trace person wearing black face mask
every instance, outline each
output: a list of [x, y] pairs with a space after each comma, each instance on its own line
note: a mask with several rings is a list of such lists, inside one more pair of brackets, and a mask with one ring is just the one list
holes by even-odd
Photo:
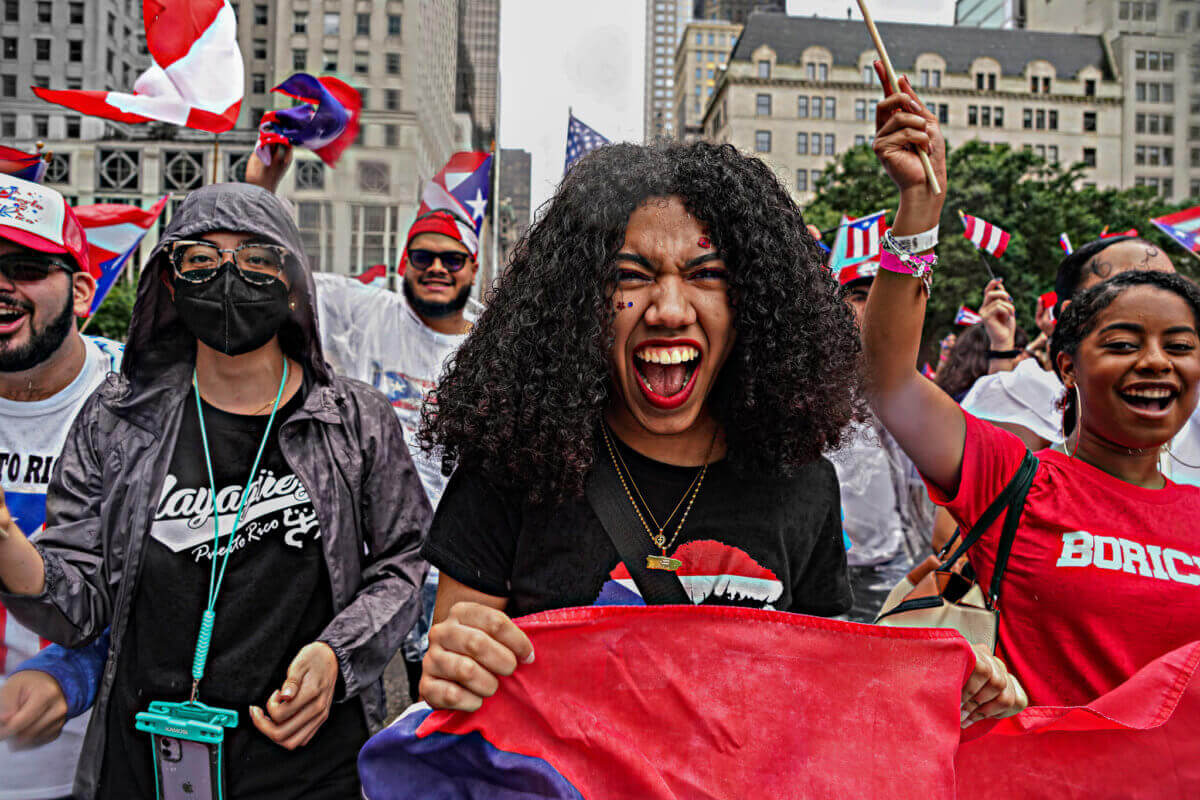
[[[425, 565], [416, 554], [431, 513], [396, 417], [384, 396], [367, 386], [333, 375], [320, 349], [312, 281], [297, 229], [279, 199], [245, 183], [208, 186], [191, 194], [176, 212], [142, 274], [121, 373], [87, 402], [72, 430], [49, 489], [46, 529], [34, 546], [6, 532], [10, 516], [0, 505], [0, 597], [13, 615], [42, 636], [73, 647], [112, 627], [110, 666], [99, 686], [74, 793], [81, 798], [154, 798], [157, 774], [147, 734], [135, 730], [135, 717], [154, 701], [199, 701], [238, 712], [238, 726], [226, 731], [223, 756], [227, 798], [342, 798], [360, 795], [354, 759], [369, 730], [383, 721], [382, 670], [417, 616]], [[214, 621], [199, 682], [192, 664], [211, 611]]]

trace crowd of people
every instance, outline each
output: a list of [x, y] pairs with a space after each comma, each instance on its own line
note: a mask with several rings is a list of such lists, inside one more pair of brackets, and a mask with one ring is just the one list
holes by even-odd
[[1028, 705], [1079, 705], [1100, 696], [1167, 651], [1200, 637], [1190, 606], [1200, 573], [1189, 530], [1200, 511], [1200, 432], [1192, 423], [1200, 377], [1200, 292], [1154, 244], [1128, 236], [1083, 245], [1059, 265], [1056, 308], [1039, 310], [1032, 342], [1001, 280], [983, 286], [982, 320], [948, 343], [932, 381], [916, 369], [945, 193], [929, 191], [921, 152], [943, 188], [950, 183], [938, 121], [905, 81], [878, 106], [875, 154], [897, 187], [899, 206], [879, 258], [832, 275], [798, 206], [764, 162], [718, 144], [609, 145], [573, 166], [480, 306], [472, 300], [478, 243], [449, 209], [420, 216], [408, 231], [400, 295], [311, 271], [289, 206], [273, 193], [291, 158], [278, 144], [269, 167], [252, 158], [246, 183], [206, 185], [183, 200], [143, 268], [125, 344], [80, 334], [97, 282], [80, 225], [57, 191], [11, 178], [0, 230], [0, 691], [0, 798], [155, 798], [163, 759], [136, 720], [155, 703], [203, 703], [239, 712], [224, 737], [221, 774], [229, 798], [358, 798], [357, 752], [385, 719], [382, 672], [398, 651], [407, 661], [412, 700], [471, 713], [536, 654], [516, 617], [569, 606], [708, 603], [874, 622], [888, 594], [919, 563], [976, 523], [1023, 469], [1035, 469], [1011, 542], [996, 519], [967, 550], [965, 571], [983, 585], [1004, 572], [996, 648], [980, 643], [962, 693], [962, 725], [1019, 713]]

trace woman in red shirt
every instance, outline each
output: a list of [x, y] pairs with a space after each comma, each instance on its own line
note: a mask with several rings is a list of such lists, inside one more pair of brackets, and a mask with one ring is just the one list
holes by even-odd
[[[1200, 637], [1200, 549], [1193, 532], [1200, 517], [1200, 490], [1168, 481], [1159, 471], [1159, 455], [1195, 410], [1200, 376], [1200, 292], [1193, 283], [1168, 273], [1130, 272], [1088, 289], [1066, 309], [1051, 342], [1053, 366], [1067, 389], [1064, 422], [1069, 435], [1065, 449], [1039, 451], [1040, 465], [1026, 502], [1003, 582], [997, 651], [1025, 686], [1032, 704], [1081, 705], [1112, 689], [1155, 658]], [[923, 282], [911, 276], [880, 270], [869, 300], [862, 330], [873, 409], [924, 475], [933, 496], [967, 530], [1013, 477], [1026, 451], [1018, 437], [972, 417], [914, 369], [927, 297]], [[894, 233], [912, 235], [936, 227], [945, 196], [929, 193], [914, 145], [928, 149], [937, 168], [944, 170], [944, 145], [937, 122], [904, 82], [905, 91], [880, 103], [875, 153], [902, 192]], [[1000, 531], [998, 523], [968, 553], [983, 585], [990, 583]]]

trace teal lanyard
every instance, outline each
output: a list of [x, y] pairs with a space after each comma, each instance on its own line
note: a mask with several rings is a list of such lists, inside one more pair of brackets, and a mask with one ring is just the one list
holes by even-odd
[[193, 685], [191, 695], [191, 702], [197, 702], [199, 683], [203, 677], [215, 620], [215, 605], [223, 580], [229, 557], [232, 550], [233, 537], [240, 523], [247, 500], [287, 382], [288, 374], [288, 364], [285, 356], [282, 377], [269, 419], [240, 499], [233, 525], [227, 539], [226, 551], [221, 558], [221, 565], [219, 575], [217, 569], [217, 555], [220, 550], [220, 524], [217, 503], [217, 493], [201, 400], [195, 369], [193, 369], [193, 382], [201, 435], [209, 481], [214, 527], [214, 542], [212, 568], [206, 608], [203, 614], [192, 666]]

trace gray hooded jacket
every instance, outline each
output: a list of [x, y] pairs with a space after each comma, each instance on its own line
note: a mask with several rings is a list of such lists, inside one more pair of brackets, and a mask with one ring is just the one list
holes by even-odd
[[[46, 529], [33, 539], [45, 562], [45, 589], [38, 597], [0, 593], [8, 612], [46, 638], [70, 647], [89, 643], [111, 625], [112, 639], [76, 779], [75, 796], [87, 800], [95, 797], [105, 745], [105, 718], [137, 583], [143, 550], [175, 446], [194, 364], [195, 340], [179, 321], [161, 275], [167, 266], [165, 247], [171, 242], [218, 230], [252, 233], [284, 246], [296, 256], [285, 265], [297, 305], [279, 335], [286, 353], [304, 365], [310, 385], [302, 407], [280, 427], [282, 454], [307, 489], [319, 519], [335, 614], [320, 636], [336, 653], [345, 692], [335, 700], [362, 702], [368, 726], [378, 728], [385, 716], [381, 674], [419, 613], [418, 594], [427, 566], [417, 554], [432, 513], [393, 411], [386, 398], [365, 384], [333, 375], [322, 355], [313, 300], [313, 283], [298, 231], [278, 197], [246, 183], [207, 186], [190, 194], [173, 217], [141, 276], [121, 374], [111, 376], [84, 405], [57, 460], [48, 493]], [[190, 645], [179, 658], [191, 660]]]

